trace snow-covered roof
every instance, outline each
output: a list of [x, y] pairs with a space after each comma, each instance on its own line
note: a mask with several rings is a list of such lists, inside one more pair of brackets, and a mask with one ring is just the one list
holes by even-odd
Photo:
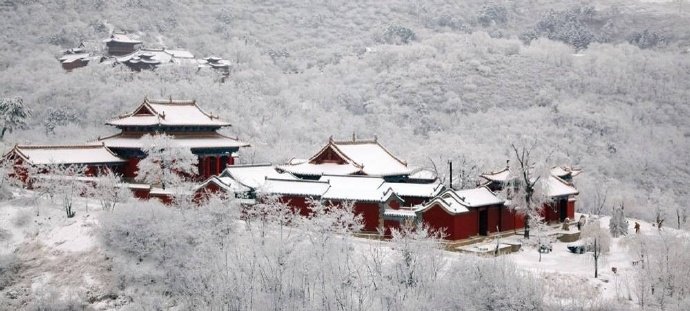
[[231, 62], [227, 60], [217, 57], [211, 56], [198, 61], [199, 67], [223, 68], [228, 68], [231, 66]]
[[227, 192], [234, 193], [245, 193], [251, 191], [251, 189], [245, 186], [233, 179], [229, 177], [224, 177], [212, 176], [203, 183], [195, 189], [202, 189], [211, 184], [218, 186], [221, 189]]
[[66, 165], [73, 164], [117, 164], [126, 162], [127, 161], [119, 157], [104, 145], [100, 144], [90, 144], [86, 145], [17, 145], [6, 155], [13, 154], [19, 157], [31, 165], [37, 165], [60, 164]]
[[472, 189], [454, 190], [446, 193], [454, 194], [460, 199], [461, 203], [467, 206], [476, 208], [477, 207], [502, 204], [504, 201], [496, 196], [492, 191], [485, 187], [480, 187]]
[[189, 51], [180, 49], [164, 49], [165, 52], [173, 57], [178, 58], [193, 59], [194, 55]]
[[470, 208], [475, 208], [494, 205], [500, 205], [505, 203], [486, 187], [479, 187], [479, 188], [459, 190], [448, 189], [426, 204], [420, 207], [418, 211], [424, 212], [435, 205], [439, 205], [451, 214], [456, 214], [468, 212]]
[[509, 181], [512, 178], [508, 167], [507, 167], [502, 170], [496, 172], [484, 173], [479, 176], [490, 181], [505, 182]]
[[444, 189], [444, 185], [440, 183], [386, 183], [386, 186], [391, 188], [396, 194], [402, 197], [412, 197], [429, 198], [434, 197], [440, 193]]
[[103, 40], [104, 43], [115, 42], [121, 43], [125, 43], [138, 44], [143, 42], [138, 40], [133, 39], [128, 36], [124, 34], [115, 33], [113, 34], [112, 34], [110, 38]]
[[[215, 132], [210, 133], [178, 132], [168, 132], [167, 135], [171, 136], [179, 147], [192, 149], [215, 148], [233, 148], [246, 147], [250, 145], [235, 138], [228, 137]], [[141, 149], [146, 143], [143, 137], [146, 133], [132, 133], [126, 132], [103, 138], [97, 139], [102, 142], [107, 146], [111, 148], [118, 148]]]
[[132, 113], [126, 114], [121, 116], [117, 119], [107, 122], [106, 124], [117, 126], [154, 126], [158, 125], [169, 126], [215, 126], [219, 127], [226, 126], [230, 126], [230, 124], [221, 120], [216, 116], [207, 113], [200, 109], [194, 100], [153, 99], [145, 98], [142, 104], [137, 107]]
[[344, 141], [338, 142], [334, 141], [333, 145], [347, 157], [357, 164], [362, 167], [362, 171], [368, 175], [381, 176], [410, 174], [413, 170], [408, 168], [406, 163], [400, 160], [393, 155], [375, 140], [371, 141], [352, 141], [354, 142]]
[[576, 195], [580, 193], [572, 184], [565, 181], [560, 178], [554, 176], [550, 176], [546, 185], [545, 186], [545, 193], [550, 197], [560, 197], [565, 196]]
[[426, 180], [430, 180], [432, 181], [437, 180], [438, 177], [437, 177], [436, 173], [428, 169], [420, 168], [419, 168], [411, 174], [409, 176], [410, 179]]
[[397, 217], [416, 217], [416, 213], [414, 210], [406, 209], [385, 209], [384, 212], [384, 216]]
[[580, 174], [583, 170], [575, 168], [568, 166], [558, 166], [551, 169], [551, 175], [562, 178], [565, 177], [569, 176], [574, 177]]
[[219, 176], [222, 178], [229, 178], [251, 189], [256, 189], [263, 186], [267, 178], [290, 180], [290, 179], [294, 180], [298, 179], [293, 175], [289, 173], [281, 173], [276, 170], [274, 165], [270, 164], [255, 164], [251, 165], [236, 165], [228, 166]]
[[[369, 140], [335, 141], [329, 138], [329, 143], [325, 146], [305, 163], [280, 166], [280, 169], [299, 175], [317, 176], [322, 175], [348, 175], [358, 173], [373, 176], [386, 176], [409, 175], [415, 170], [407, 166], [407, 163], [395, 157], [391, 153], [378, 143], [376, 139]], [[328, 153], [332, 153], [338, 158], [335, 162], [331, 161], [323, 161], [321, 158]]]
[[366, 202], [386, 202], [392, 196], [396, 196], [392, 189], [387, 185], [384, 179], [378, 177], [360, 176], [322, 176], [319, 181], [324, 181], [330, 183], [330, 188], [322, 195], [322, 199], [327, 200], [351, 201]]
[[59, 58], [58, 60], [62, 63], [71, 63], [80, 60], [88, 60], [90, 55], [89, 53], [77, 53], [73, 54], [66, 54]]
[[267, 178], [263, 186], [259, 190], [259, 192], [267, 194], [300, 196], [320, 197], [327, 191], [330, 186], [329, 182], [321, 181], [303, 180]]
[[126, 63], [133, 64], [140, 63], [156, 65], [161, 64], [167, 64], [171, 63], [176, 64], [194, 64], [199, 63], [191, 52], [184, 50], [152, 49], [154, 48], [143, 48], [126, 55], [121, 56], [114, 58], [120, 63]]

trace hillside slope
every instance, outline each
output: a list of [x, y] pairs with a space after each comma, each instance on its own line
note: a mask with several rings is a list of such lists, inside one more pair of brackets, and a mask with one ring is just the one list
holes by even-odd
[[[114, 132], [102, 123], [136, 106], [146, 96], [195, 98], [205, 110], [217, 113], [234, 124], [230, 132], [255, 146], [243, 155], [243, 162], [280, 161], [311, 154], [330, 137], [377, 136], [388, 148], [411, 163], [431, 167], [431, 159], [440, 167], [450, 158], [485, 171], [502, 167], [509, 156], [510, 144], [536, 145], [548, 165], [571, 164], [583, 167], [587, 173], [578, 180], [584, 209], [595, 205], [595, 189], [608, 189], [609, 199], [624, 203], [635, 216], [651, 219], [660, 204], [666, 217], [688, 213], [682, 202], [688, 195], [690, 175], [688, 116], [690, 57], [682, 52], [688, 47], [688, 10], [675, 4], [620, 1], [587, 1], [572, 7], [560, 1], [496, 1], [492, 6], [480, 1], [383, 2], [377, 1], [309, 3], [297, 1], [234, 1], [229, 3], [213, 1], [75, 1], [7, 1], [0, 11], [3, 47], [0, 62], [0, 93], [3, 97], [21, 96], [34, 112], [28, 128], [8, 134], [4, 142], [6, 151], [15, 143], [81, 142]], [[96, 64], [65, 74], [55, 59], [59, 52], [84, 40], [97, 44], [113, 30], [123, 30], [139, 35], [147, 44], [187, 48], [200, 57], [219, 55], [234, 61], [230, 80], [220, 84], [216, 75], [187, 67], [171, 67], [135, 74], [124, 68]], [[566, 43], [541, 38], [527, 44], [522, 40], [541, 23], [544, 29], [572, 30], [592, 40], [587, 48], [576, 50], [577, 41], [557, 31], [543, 35]]]

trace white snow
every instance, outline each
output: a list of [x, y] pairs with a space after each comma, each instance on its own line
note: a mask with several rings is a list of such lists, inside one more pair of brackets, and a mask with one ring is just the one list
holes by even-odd
[[97, 226], [97, 220], [87, 216], [83, 217], [76, 217], [76, 220], [68, 221], [66, 225], [54, 229], [48, 237], [43, 241], [49, 246], [59, 250], [74, 252], [81, 252], [86, 251], [94, 247], [96, 243], [93, 234], [93, 228]]

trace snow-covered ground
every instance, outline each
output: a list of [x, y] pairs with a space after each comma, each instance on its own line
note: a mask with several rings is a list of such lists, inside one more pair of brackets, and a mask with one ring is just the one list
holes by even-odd
[[[594, 278], [594, 260], [591, 252], [580, 254], [574, 254], [568, 250], [567, 245], [576, 245], [580, 241], [569, 243], [555, 241], [552, 245], [552, 251], [542, 255], [540, 263], [539, 254], [535, 246], [523, 245], [520, 251], [507, 255], [519, 268], [539, 275], [546, 280], [559, 279], [563, 280], [567, 279], [575, 280], [569, 284], [580, 284], [578, 291], [590, 292], [592, 299], [615, 300], [630, 303], [630, 307], [636, 309], [632, 301], [635, 297], [633, 292], [634, 284], [633, 262], [639, 260], [628, 247], [629, 241], [635, 233], [634, 225], [637, 221], [641, 226], [639, 235], [656, 235], [660, 231], [650, 223], [639, 220], [628, 218], [629, 227], [627, 236], [612, 238], [610, 250], [600, 261], [598, 278]], [[563, 300], [567, 304], [570, 290], [565, 290], [561, 288], [551, 288], [552, 294], [558, 298], [558, 291], [563, 291]], [[687, 236], [688, 232], [671, 228], [664, 227], [663, 231], [677, 236], [681, 235]], [[600, 217], [600, 225], [608, 231], [610, 216]], [[570, 231], [578, 230], [571, 226]], [[616, 273], [612, 272], [615, 267]]]
[[[114, 287], [117, 282], [111, 271], [111, 260], [105, 253], [97, 236], [99, 227], [98, 218], [103, 212], [95, 201], [81, 200], [76, 201], [77, 213], [74, 218], [67, 218], [59, 205], [32, 200], [28, 194], [19, 194], [16, 199], [0, 203], [0, 256], [7, 258], [13, 257], [19, 268], [11, 285], [0, 289], [0, 302], [14, 309], [35, 306], [89, 302], [93, 309], [111, 309], [127, 303], [117, 296]], [[570, 293], [577, 290], [577, 297], [589, 296], [594, 301], [617, 300], [635, 309], [634, 292], [633, 262], [640, 258], [633, 258], [626, 246], [626, 237], [612, 239], [610, 252], [599, 265], [599, 277], [594, 279], [594, 265], [591, 253], [573, 254], [567, 249], [567, 245], [576, 243], [554, 242], [552, 252], [540, 256], [534, 246], [523, 245], [520, 251], [504, 256], [520, 268], [544, 279], [549, 297], [557, 299], [565, 306], [580, 303]], [[634, 234], [633, 226], [636, 221], [641, 224], [641, 235], [658, 235], [658, 230], [648, 223], [629, 218], [629, 236]], [[357, 248], [367, 251], [374, 247], [388, 247], [386, 242], [355, 238]], [[688, 232], [665, 228], [665, 232], [688, 236]], [[601, 217], [600, 224], [607, 229], [610, 217]], [[455, 252], [446, 252], [449, 260], [463, 256]], [[578, 230], [571, 226], [571, 231]], [[615, 267], [616, 273], [611, 271]]]
[[77, 215], [72, 218], [67, 218], [64, 211], [56, 204], [45, 204], [41, 201], [34, 201], [27, 195], [19, 195], [18, 198], [0, 203], [0, 227], [3, 233], [0, 239], [0, 255], [7, 261], [12, 261], [17, 268], [13, 275], [10, 285], [0, 289], [0, 308], [17, 309], [69, 306], [80, 307], [84, 301], [92, 302], [91, 307], [98, 309], [109, 309], [116, 302], [109, 289], [112, 285], [109, 260], [99, 247], [96, 235], [98, 213], [102, 212], [95, 202], [84, 200], [77, 200]]

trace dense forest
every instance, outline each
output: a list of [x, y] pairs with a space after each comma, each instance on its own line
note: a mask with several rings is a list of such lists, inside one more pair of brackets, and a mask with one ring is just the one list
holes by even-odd
[[[583, 209], [587, 211], [604, 192], [611, 203], [622, 202], [633, 215], [650, 219], [660, 214], [675, 224], [686, 220], [689, 171], [689, 105], [690, 45], [688, 5], [685, 1], [654, 2], [584, 1], [566, 4], [560, 1], [493, 1], [362, 2], [236, 1], [229, 3], [213, 1], [136, 1], [5, 1], [0, 8], [3, 47], [0, 62], [1, 97], [19, 96], [33, 111], [28, 125], [4, 135], [5, 151], [16, 143], [79, 142], [114, 132], [102, 123], [135, 107], [145, 96], [194, 98], [204, 107], [234, 124], [229, 133], [253, 144], [242, 156], [242, 162], [279, 162], [309, 155], [330, 137], [377, 136], [382, 143], [412, 164], [428, 167], [436, 166], [444, 176], [446, 159], [453, 159], [467, 171], [478, 172], [502, 168], [509, 157], [510, 144], [534, 144], [549, 165], [573, 164], [587, 171], [578, 181]], [[223, 84], [213, 72], [196, 71], [196, 67], [170, 66], [138, 74], [120, 66], [94, 64], [68, 73], [63, 71], [56, 60], [61, 51], [85, 42], [97, 50], [113, 30], [138, 35], [147, 45], [186, 48], [199, 57], [217, 54], [233, 62], [231, 75]]]

